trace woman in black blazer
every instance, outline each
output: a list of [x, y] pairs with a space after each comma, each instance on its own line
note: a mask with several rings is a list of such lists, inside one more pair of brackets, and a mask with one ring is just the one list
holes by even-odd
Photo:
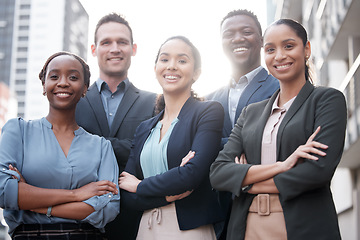
[[264, 35], [264, 54], [267, 67], [272, 75], [280, 81], [280, 89], [268, 100], [250, 105], [244, 109], [233, 130], [228, 142], [211, 167], [210, 178], [213, 188], [223, 191], [230, 191], [235, 195], [228, 228], [227, 239], [289, 239], [293, 240], [314, 239], [341, 239], [334, 205], [330, 188], [330, 183], [343, 151], [347, 117], [346, 103], [342, 93], [332, 88], [316, 87], [312, 85], [307, 63], [311, 52], [306, 31], [299, 23], [289, 19], [281, 19], [268, 27]]
[[192, 92], [191, 87], [200, 74], [200, 53], [186, 37], [178, 36], [168, 39], [160, 48], [156, 59], [155, 70], [156, 76], [163, 90], [163, 101], [166, 107], [157, 116], [142, 123], [137, 130], [127, 165], [120, 177], [119, 184], [122, 191], [122, 204], [126, 207], [144, 211], [140, 224], [137, 239], [216, 239], [212, 224], [222, 219], [220, 208], [215, 193], [211, 187], [208, 175], [211, 163], [215, 160], [219, 150], [223, 123], [223, 109], [220, 103], [199, 101]]

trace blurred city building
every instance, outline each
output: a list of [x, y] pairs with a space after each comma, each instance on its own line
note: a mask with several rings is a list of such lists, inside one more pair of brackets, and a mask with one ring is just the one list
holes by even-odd
[[268, 0], [268, 14], [273, 17], [271, 21], [281, 18], [292, 18], [302, 23], [307, 30], [312, 47], [312, 59], [314, 63], [316, 71], [318, 85], [329, 86], [336, 88], [342, 91], [346, 97], [348, 108], [348, 122], [345, 149], [343, 156], [338, 169], [336, 172], [331, 185], [338, 214], [341, 233], [343, 239], [348, 240], [356, 240], [360, 239], [360, 131], [360, 73], [359, 69], [360, 61], [360, 0]]
[[68, 51], [73, 52], [86, 59], [87, 55], [88, 31], [89, 16], [81, 4], [78, 0], [0, 0], [0, 81], [7, 85], [10, 93], [14, 95], [17, 101], [17, 110], [16, 115], [27, 119], [38, 118], [45, 115], [48, 110], [48, 104], [46, 98], [42, 96], [42, 87], [38, 75], [46, 59], [52, 54], [59, 51]]
[[16, 116], [17, 108], [17, 102], [15, 98], [11, 93], [8, 86], [4, 82], [0, 81], [0, 133], [2, 128], [2, 127], [6, 122], [8, 119]]

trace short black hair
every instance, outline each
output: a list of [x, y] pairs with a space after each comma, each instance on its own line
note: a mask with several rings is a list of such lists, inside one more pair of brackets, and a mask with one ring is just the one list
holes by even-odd
[[261, 25], [257, 17], [253, 12], [246, 9], [241, 9], [237, 10], [234, 10], [228, 13], [222, 20], [220, 26], [221, 27], [226, 19], [230, 18], [235, 16], [244, 15], [251, 17], [255, 22], [258, 28], [260, 36], [262, 36], [262, 30]]

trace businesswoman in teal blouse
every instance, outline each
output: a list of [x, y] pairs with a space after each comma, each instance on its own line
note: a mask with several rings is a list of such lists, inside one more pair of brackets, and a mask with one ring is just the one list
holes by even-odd
[[161, 46], [157, 56], [155, 67], [156, 77], [162, 88], [165, 107], [157, 116], [144, 122], [138, 127], [128, 162], [124, 172], [120, 176], [120, 188], [126, 190], [122, 193], [122, 203], [127, 207], [143, 211], [138, 232], [137, 239], [155, 240], [168, 239], [188, 239], [207, 240], [216, 239], [212, 224], [222, 219], [220, 208], [216, 198], [216, 194], [212, 191], [208, 175], [210, 166], [218, 154], [223, 124], [223, 108], [219, 103], [199, 101], [192, 93], [191, 87], [200, 75], [200, 54], [194, 46], [186, 37], [177, 36], [169, 39]]
[[102, 239], [101, 229], [109, 222], [115, 218], [119, 210], [119, 196], [117, 183], [118, 169], [116, 160], [110, 142], [102, 138], [88, 133], [76, 124], [75, 117], [75, 108], [79, 99], [85, 95], [89, 85], [90, 73], [88, 65], [77, 55], [66, 52], [59, 52], [49, 57], [39, 75], [42, 82], [44, 94], [49, 102], [49, 112], [46, 117], [36, 120], [27, 121], [21, 118], [12, 119], [7, 122], [3, 128], [0, 143], [0, 207], [4, 209], [4, 216], [9, 228], [9, 234], [15, 239]]

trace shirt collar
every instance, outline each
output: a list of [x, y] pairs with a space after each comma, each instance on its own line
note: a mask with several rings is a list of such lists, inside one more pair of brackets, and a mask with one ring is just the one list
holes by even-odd
[[[107, 83], [103, 80], [99, 78], [96, 81], [96, 85], [98, 89], [99, 93], [100, 91], [100, 94], [105, 85], [107, 85]], [[129, 85], [129, 79], [127, 78], [121, 82], [117, 87], [117, 90], [119, 90], [119, 88], [124, 84], [125, 86], [124, 91], [125, 93]]]
[[241, 77], [240, 78], [238, 82], [237, 83], [233, 77], [231, 78], [230, 87], [234, 88], [237, 84], [240, 84], [245, 82], [246, 80], [249, 84], [255, 77], [263, 68], [261, 65], [250, 72]]
[[294, 97], [284, 104], [282, 108], [281, 109], [278, 105], [279, 95], [280, 94], [279, 92], [272, 106], [272, 112], [277, 109], [284, 111], [288, 111], [296, 97], [296, 96]]
[[[52, 129], [52, 124], [45, 118], [47, 117], [42, 117], [40, 121], [41, 121], [42, 124], [46, 127], [50, 129]], [[78, 129], [74, 131], [75, 136], [77, 136], [85, 133], [85, 131], [82, 127], [78, 126], [80, 127]]]

